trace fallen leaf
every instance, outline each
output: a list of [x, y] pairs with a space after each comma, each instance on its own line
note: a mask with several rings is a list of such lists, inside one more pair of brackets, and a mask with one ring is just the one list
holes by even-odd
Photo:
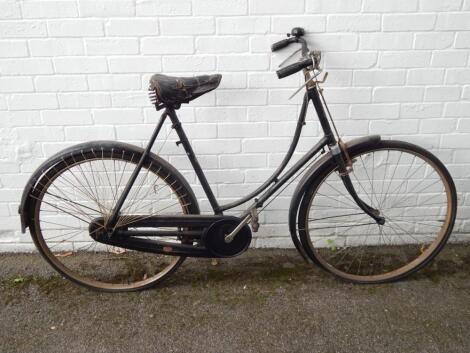
[[116, 254], [122, 254], [127, 252], [127, 250], [122, 248], [114, 247], [110, 250], [111, 253]]
[[68, 252], [58, 253], [55, 254], [56, 257], [65, 257], [70, 256], [74, 253], [71, 251]]
[[211, 265], [215, 266], [219, 264], [218, 263], [217, 259], [212, 259], [211, 261]]
[[20, 277], [15, 278], [13, 281], [15, 284], [23, 283], [24, 282], [24, 278]]

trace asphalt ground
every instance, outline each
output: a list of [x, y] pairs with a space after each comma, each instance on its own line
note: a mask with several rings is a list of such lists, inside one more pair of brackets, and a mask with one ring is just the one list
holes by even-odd
[[396, 283], [380, 285], [355, 285], [344, 282], [318, 268], [304, 262], [294, 250], [250, 250], [238, 258], [221, 260], [214, 266], [209, 259], [188, 259], [173, 276], [155, 288], [141, 292], [112, 294], [95, 292], [78, 286], [60, 277], [36, 254], [0, 254], [0, 353], [58, 352], [284, 352], [470, 352], [470, 245], [448, 245], [435, 261], [408, 279]]

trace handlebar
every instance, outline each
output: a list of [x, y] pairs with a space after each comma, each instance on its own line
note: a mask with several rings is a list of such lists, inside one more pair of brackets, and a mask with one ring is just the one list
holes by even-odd
[[[310, 56], [310, 54], [305, 39], [301, 37], [305, 34], [304, 28], [296, 27], [291, 30], [291, 33], [287, 33], [287, 38], [272, 44], [271, 48], [273, 52], [281, 49], [286, 47], [292, 43], [297, 43], [301, 44], [301, 51], [303, 59], [300, 61], [287, 66], [280, 69], [276, 72], [279, 79], [286, 77], [295, 73], [301, 70], [310, 66], [314, 66], [314, 68], [318, 68], [319, 61], [315, 55], [310, 58], [306, 58]], [[313, 57], [316, 60], [312, 60]]]
[[297, 62], [280, 69], [276, 71], [276, 73], [279, 79], [289, 76], [303, 69], [313, 65], [313, 60], [310, 58]]
[[291, 38], [284, 39], [280, 41], [274, 43], [271, 47], [272, 52], [274, 52], [283, 48], [287, 46], [293, 42], [295, 42], [296, 38], [295, 37], [291, 37]]

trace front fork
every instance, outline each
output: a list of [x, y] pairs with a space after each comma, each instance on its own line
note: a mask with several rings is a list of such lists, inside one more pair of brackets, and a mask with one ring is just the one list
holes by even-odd
[[349, 174], [352, 170], [352, 162], [349, 156], [346, 145], [339, 139], [338, 143], [331, 148], [331, 152], [334, 159], [338, 167], [338, 171], [343, 183], [345, 187], [356, 203], [363, 211], [377, 222], [377, 224], [382, 225], [385, 223], [385, 218], [380, 215], [380, 211], [372, 207], [363, 201], [358, 195], [353, 185]]

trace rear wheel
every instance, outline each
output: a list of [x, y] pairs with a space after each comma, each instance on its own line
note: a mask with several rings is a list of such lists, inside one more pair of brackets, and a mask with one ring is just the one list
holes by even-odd
[[[168, 276], [185, 260], [181, 257], [139, 252], [110, 246], [95, 241], [90, 235], [89, 225], [92, 220], [99, 218], [107, 220], [142, 154], [142, 150], [123, 144], [110, 145], [106, 143], [91, 146], [65, 154], [61, 161], [47, 171], [39, 180], [32, 195], [34, 219], [30, 228], [33, 239], [40, 252], [54, 268], [73, 281], [91, 288], [108, 291], [127, 291], [143, 289], [154, 285]], [[134, 222], [154, 215], [199, 213], [197, 202], [189, 186], [181, 175], [169, 164], [155, 155], [151, 155], [144, 164], [120, 212], [117, 227], [131, 230]], [[169, 238], [165, 237], [160, 240], [190, 243], [191, 239]]]
[[453, 181], [443, 164], [431, 153], [415, 145], [398, 141], [382, 141], [372, 148], [366, 146], [350, 153], [353, 164], [353, 170], [349, 175], [360, 198], [369, 205], [378, 210], [385, 219], [385, 225], [378, 224], [360, 209], [346, 190], [333, 162], [324, 168], [305, 195], [300, 206], [298, 220], [299, 234], [303, 245], [310, 257], [327, 270], [338, 276], [351, 281], [365, 283], [377, 283], [393, 281], [404, 277], [416, 271], [429, 262], [444, 246], [452, 230], [456, 214], [457, 197]]

